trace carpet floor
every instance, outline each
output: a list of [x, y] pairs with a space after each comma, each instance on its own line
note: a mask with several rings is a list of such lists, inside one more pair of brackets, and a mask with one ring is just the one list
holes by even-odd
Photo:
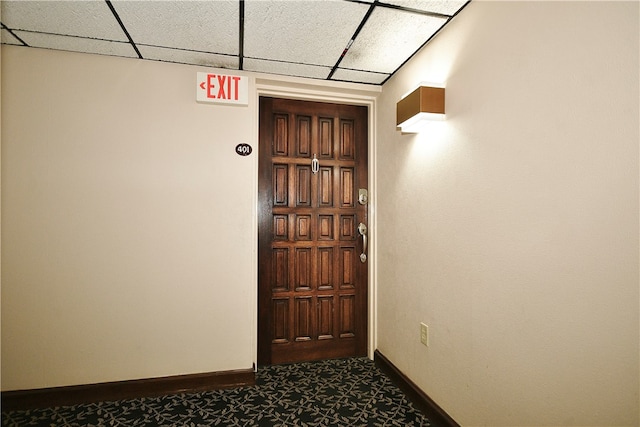
[[101, 426], [172, 426], [189, 427], [212, 426], [406, 426], [431, 426], [425, 416], [412, 405], [401, 391], [368, 358], [354, 358], [261, 367], [257, 373], [255, 386], [188, 394], [166, 396], [155, 398], [147, 398], [2, 413], [2, 426], [20, 427], [25, 426], [60, 427]]

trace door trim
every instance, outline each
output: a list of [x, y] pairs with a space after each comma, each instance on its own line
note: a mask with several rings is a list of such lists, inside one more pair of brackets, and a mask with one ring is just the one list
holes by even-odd
[[[368, 187], [369, 195], [368, 218], [369, 236], [368, 249], [368, 323], [367, 352], [369, 359], [373, 360], [374, 352], [377, 347], [377, 243], [376, 234], [376, 167], [376, 101], [382, 89], [378, 86], [370, 87], [352, 84], [325, 82], [315, 85], [305, 80], [299, 83], [263, 78], [256, 78], [254, 103], [256, 107], [254, 117], [254, 135], [255, 147], [254, 152], [258, 153], [259, 133], [259, 98], [263, 96], [321, 102], [329, 102], [364, 106], [368, 106]], [[253, 322], [254, 326], [252, 334], [253, 355], [254, 365], [257, 370], [258, 348], [258, 244], [258, 155], [253, 156], [255, 176], [254, 181], [254, 198], [253, 205], [255, 205], [253, 230], [254, 242], [254, 284], [251, 297], [253, 302]]]

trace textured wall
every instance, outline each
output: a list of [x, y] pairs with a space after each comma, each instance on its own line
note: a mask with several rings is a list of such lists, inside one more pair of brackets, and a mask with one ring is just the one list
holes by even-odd
[[[639, 17], [637, 2], [472, 2], [453, 22], [384, 86], [378, 107], [378, 348], [462, 425], [478, 426], [638, 425], [639, 303], [638, 275]], [[394, 129], [396, 101], [421, 81], [446, 83], [447, 121], [435, 123], [424, 135], [402, 135]], [[419, 344], [419, 322], [430, 325], [430, 348]]]

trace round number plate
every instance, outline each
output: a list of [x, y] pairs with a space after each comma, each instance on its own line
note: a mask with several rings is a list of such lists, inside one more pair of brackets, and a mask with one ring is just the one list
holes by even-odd
[[249, 144], [243, 143], [237, 145], [235, 149], [237, 154], [241, 156], [246, 156], [250, 155], [252, 151], [252, 147]]

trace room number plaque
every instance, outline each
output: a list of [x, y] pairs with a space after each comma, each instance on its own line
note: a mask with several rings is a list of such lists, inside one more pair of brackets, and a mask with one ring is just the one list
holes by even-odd
[[238, 155], [242, 156], [246, 156], [250, 155], [252, 151], [252, 147], [248, 144], [244, 143], [241, 143], [236, 146], [235, 150]]

